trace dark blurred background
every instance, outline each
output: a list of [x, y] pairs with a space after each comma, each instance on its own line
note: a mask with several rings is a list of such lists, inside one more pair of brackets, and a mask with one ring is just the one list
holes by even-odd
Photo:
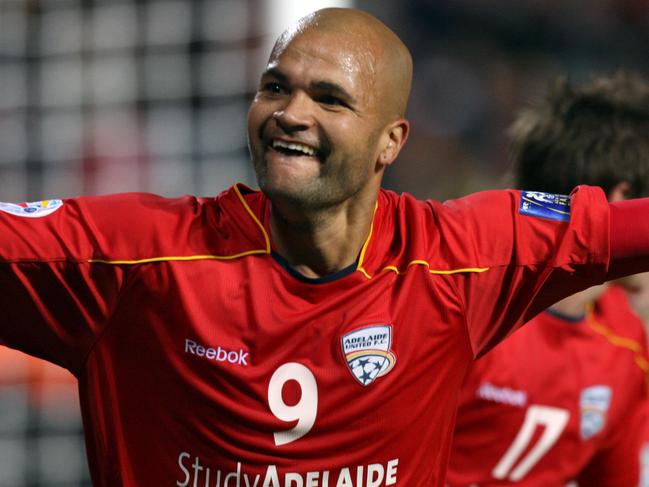
[[[551, 80], [562, 74], [577, 82], [625, 68], [646, 75], [649, 71], [649, 0], [387, 0], [383, 1], [215, 0], [0, 0], [0, 200], [19, 201], [125, 191], [148, 191], [170, 196], [185, 194], [213, 195], [237, 181], [255, 185], [247, 154], [245, 132], [247, 107], [273, 40], [287, 24], [308, 12], [326, 5], [356, 6], [376, 15], [396, 31], [411, 49], [415, 60], [415, 77], [409, 113], [414, 128], [405, 151], [387, 174], [386, 187], [442, 200], [482, 189], [505, 186], [508, 166], [506, 131], [517, 109], [537, 98]], [[0, 354], [0, 487], [73, 486], [88, 485], [74, 383], [64, 371], [4, 350]]]

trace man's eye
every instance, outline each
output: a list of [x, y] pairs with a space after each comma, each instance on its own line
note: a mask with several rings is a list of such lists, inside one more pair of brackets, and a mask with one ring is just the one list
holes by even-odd
[[319, 97], [318, 96], [318, 101], [326, 105], [337, 106], [346, 106], [344, 102], [341, 99], [331, 95], [323, 95]]
[[268, 82], [270, 83], [265, 83], [263, 86], [263, 91], [273, 94], [281, 94], [285, 93], [285, 89], [279, 83], [273, 82]]

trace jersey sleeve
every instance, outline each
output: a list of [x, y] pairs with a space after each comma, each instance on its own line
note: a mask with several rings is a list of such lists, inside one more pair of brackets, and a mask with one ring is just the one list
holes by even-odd
[[[445, 243], [442, 251], [452, 255], [453, 265], [459, 271], [453, 275], [458, 293], [462, 304], [474, 356], [482, 355], [515, 329], [553, 303], [578, 291], [605, 281], [609, 257], [609, 224], [608, 203], [601, 188], [580, 186], [569, 197], [517, 191], [489, 191], [446, 203], [451, 215], [442, 226], [444, 234], [439, 239]], [[528, 208], [538, 203], [542, 211]]]
[[122, 196], [70, 199], [16, 205], [5, 203], [0, 204], [0, 306], [3, 317], [0, 323], [0, 343], [63, 366], [75, 375], [109, 320], [128, 272], [128, 267], [109, 264], [107, 260], [117, 258], [136, 258], [144, 252], [140, 248], [149, 240], [137, 230], [154, 225], [131, 208], [154, 206], [149, 196]]

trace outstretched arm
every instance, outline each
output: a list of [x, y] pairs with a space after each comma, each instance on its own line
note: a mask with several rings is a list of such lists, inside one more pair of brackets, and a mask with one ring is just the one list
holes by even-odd
[[611, 260], [608, 273], [609, 280], [649, 270], [649, 198], [640, 198], [610, 203], [610, 234]]

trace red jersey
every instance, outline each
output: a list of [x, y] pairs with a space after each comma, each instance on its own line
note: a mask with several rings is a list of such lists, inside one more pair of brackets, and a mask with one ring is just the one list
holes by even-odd
[[[555, 300], [605, 279], [608, 262], [608, 203], [600, 188], [581, 187], [572, 196], [571, 218], [566, 222], [567, 198], [514, 191], [490, 191], [442, 204], [381, 190], [369, 235], [355, 265], [327, 278], [311, 279], [300, 276], [272, 251], [268, 232], [269, 203], [265, 195], [237, 185], [214, 199], [168, 199], [142, 194], [84, 198], [0, 207], [3, 321], [0, 338], [6, 344], [62, 365], [78, 376], [90, 466], [95, 486], [198, 486], [317, 487], [443, 486], [460, 386], [472, 360]], [[530, 204], [558, 212], [558, 218], [532, 216]]]
[[582, 320], [572, 322], [547, 312], [540, 315], [475, 363], [462, 388], [447, 483], [452, 486], [477, 486], [514, 485], [532, 487], [563, 486], [576, 479], [580, 485], [630, 487], [637, 486], [639, 477], [638, 453], [644, 424], [645, 393], [648, 365], [643, 324], [630, 308], [625, 292], [613, 285], [597, 300], [593, 310]]
[[[645, 425], [645, 434], [643, 444], [641, 445], [639, 457], [640, 467], [640, 482], [638, 483], [638, 487], [649, 487], [649, 421], [647, 421]], [[645, 415], [649, 411], [645, 408]], [[649, 410], [649, 405], [647, 407]]]
[[[639, 454], [640, 472], [640, 480], [637, 487], [649, 487], [649, 421], [646, 421], [645, 424], [644, 437], [643, 442], [641, 446]], [[649, 403], [645, 409], [645, 416], [649, 411]]]
[[640, 480], [637, 487], [649, 487], [649, 400], [648, 400], [644, 410], [646, 419], [644, 432], [639, 454], [640, 472]]

